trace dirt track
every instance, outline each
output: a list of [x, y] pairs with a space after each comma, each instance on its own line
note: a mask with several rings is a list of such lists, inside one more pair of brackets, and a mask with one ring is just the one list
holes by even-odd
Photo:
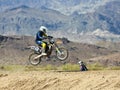
[[37, 71], [21, 72], [23, 71], [15, 72], [10, 72], [0, 71], [0, 90], [120, 90], [120, 70], [116, 70], [118, 71], [96, 71], [78, 72], [64, 72], [46, 71]]

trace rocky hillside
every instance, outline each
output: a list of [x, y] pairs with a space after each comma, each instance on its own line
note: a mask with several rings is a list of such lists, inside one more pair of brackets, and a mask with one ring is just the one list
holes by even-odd
[[99, 63], [100, 63], [105, 66], [109, 65], [110, 66], [117, 65], [115, 66], [120, 66], [120, 59], [119, 61], [120, 57], [120, 53], [113, 53], [115, 54], [105, 55], [107, 56], [102, 56], [94, 58], [89, 59], [89, 62], [87, 63], [95, 63], [97, 61]]
[[[25, 65], [29, 64], [28, 59], [28, 57], [30, 54], [31, 53], [29, 49], [26, 48], [31, 45], [35, 45], [34, 39], [33, 37], [23, 36], [17, 37], [19, 36], [0, 36], [0, 64], [23, 64]], [[92, 60], [91, 62], [91, 58], [95, 58], [103, 56], [110, 55], [116, 53], [118, 53], [118, 51], [116, 51], [110, 50], [106, 48], [93, 45], [88, 44], [76, 43], [69, 41], [65, 38], [61, 39], [63, 41], [62, 45], [67, 48], [69, 52], [69, 56], [67, 60], [66, 61], [66, 63], [76, 63], [80, 60], [82, 60], [89, 63], [94, 63], [99, 61], [97, 60], [101, 61], [99, 60], [101, 59]], [[46, 64], [50, 64], [57, 65], [64, 64], [65, 62], [61, 62], [53, 57], [54, 56], [54, 52], [51, 57], [51, 60], [49, 61], [42, 61], [42, 65]], [[117, 60], [117, 65], [118, 65], [120, 61], [119, 62], [119, 58], [110, 63], [105, 64], [108, 65], [116, 65], [116, 63], [112, 63], [115, 61], [116, 62]], [[61, 44], [58, 45], [61, 46]]]

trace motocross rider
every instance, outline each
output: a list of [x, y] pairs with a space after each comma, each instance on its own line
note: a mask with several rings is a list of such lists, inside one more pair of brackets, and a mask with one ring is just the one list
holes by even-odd
[[46, 51], [46, 46], [47, 46], [45, 42], [43, 40], [47, 38], [47, 36], [48, 36], [46, 32], [47, 32], [48, 29], [44, 26], [41, 26], [39, 29], [39, 30], [36, 35], [36, 41], [35, 39], [37, 45], [38, 44], [40, 46], [42, 46], [42, 51], [41, 56], [43, 56], [47, 55], [45, 51]]

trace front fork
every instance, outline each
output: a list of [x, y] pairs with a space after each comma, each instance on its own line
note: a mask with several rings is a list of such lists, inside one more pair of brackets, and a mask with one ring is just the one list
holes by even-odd
[[58, 47], [56, 47], [56, 50], [60, 55], [61, 53]]
[[56, 51], [61, 55], [62, 54], [60, 50], [59, 49], [58, 45], [56, 44], [55, 43]]

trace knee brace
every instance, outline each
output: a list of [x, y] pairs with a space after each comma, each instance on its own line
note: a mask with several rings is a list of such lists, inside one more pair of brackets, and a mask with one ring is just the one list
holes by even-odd
[[46, 43], [43, 42], [42, 45], [43, 49], [46, 49]]

